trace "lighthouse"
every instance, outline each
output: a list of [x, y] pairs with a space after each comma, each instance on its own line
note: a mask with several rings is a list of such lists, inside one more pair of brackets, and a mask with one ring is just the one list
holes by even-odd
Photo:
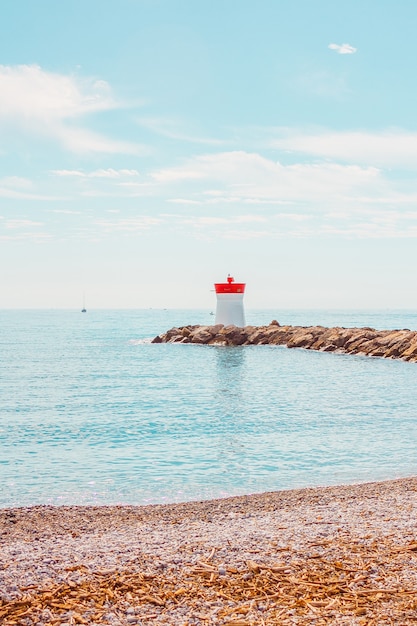
[[228, 275], [226, 283], [215, 283], [215, 288], [217, 300], [217, 304], [215, 322], [217, 324], [223, 324], [224, 326], [233, 325], [240, 327], [245, 327], [245, 319], [243, 303], [243, 299], [246, 283], [236, 283], [233, 277]]

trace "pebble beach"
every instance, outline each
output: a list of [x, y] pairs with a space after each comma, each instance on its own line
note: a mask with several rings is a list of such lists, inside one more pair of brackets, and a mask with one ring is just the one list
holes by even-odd
[[285, 491], [182, 504], [142, 506], [40, 506], [0, 509], [0, 623], [4, 625], [137, 624], [208, 625], [330, 624], [351, 625], [416, 624], [417, 617], [417, 477], [383, 482]]

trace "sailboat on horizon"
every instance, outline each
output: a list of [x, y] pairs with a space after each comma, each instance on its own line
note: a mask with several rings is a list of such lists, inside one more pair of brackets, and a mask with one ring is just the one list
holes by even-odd
[[87, 311], [85, 303], [85, 294], [83, 294], [83, 306], [81, 310], [82, 313], [86, 313]]

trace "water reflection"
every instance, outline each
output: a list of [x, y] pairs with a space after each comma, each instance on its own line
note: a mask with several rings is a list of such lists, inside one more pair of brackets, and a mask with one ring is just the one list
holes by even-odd
[[246, 359], [245, 348], [240, 346], [235, 347], [219, 346], [215, 346], [216, 366], [216, 395], [222, 398], [232, 398], [238, 400], [242, 390], [242, 384], [246, 376]]
[[215, 387], [214, 391], [215, 413], [217, 417], [217, 427], [218, 437], [216, 449], [216, 460], [223, 474], [227, 474], [231, 472], [236, 476], [245, 476], [247, 472], [244, 461], [246, 452], [245, 435], [242, 427], [247, 410], [246, 385], [248, 376], [247, 365], [247, 356], [245, 347], [215, 347]]

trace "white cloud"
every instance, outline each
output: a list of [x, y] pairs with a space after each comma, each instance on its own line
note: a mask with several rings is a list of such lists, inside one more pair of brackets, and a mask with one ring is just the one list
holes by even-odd
[[57, 200], [56, 196], [49, 196], [37, 193], [33, 189], [33, 181], [27, 178], [16, 176], [8, 176], [0, 179], [0, 198], [20, 199], [31, 200]]
[[[378, 170], [372, 167], [361, 167], [357, 165], [342, 165], [334, 163], [321, 163], [317, 164], [301, 163], [286, 165], [273, 161], [255, 153], [250, 153], [239, 151], [205, 155], [200, 156], [186, 162], [181, 166], [156, 172], [152, 176], [158, 182], [169, 187], [187, 187], [192, 200], [200, 200], [206, 203], [239, 203], [243, 202], [279, 204], [303, 201], [310, 203], [319, 201], [324, 204], [344, 195], [362, 195], [371, 185], [373, 189], [383, 186], [383, 181]], [[213, 196], [204, 197], [208, 192], [207, 186], [214, 183], [217, 188]], [[222, 196], [218, 194], [219, 183], [222, 187]], [[183, 199], [188, 197], [182, 193]]]
[[354, 47], [349, 44], [345, 43], [344, 43], [340, 45], [334, 43], [330, 43], [328, 47], [329, 49], [334, 50], [339, 54], [353, 54], [357, 52], [357, 48]]
[[240, 215], [236, 216], [227, 217], [217, 216], [204, 216], [187, 218], [182, 221], [186, 224], [191, 224], [198, 227], [210, 225], [227, 225], [234, 224], [257, 223], [263, 223], [267, 220], [264, 216], [250, 215]]
[[0, 197], [5, 198], [15, 199], [36, 200], [56, 200], [57, 198], [52, 196], [48, 196], [40, 194], [28, 192], [12, 189], [7, 186], [3, 187], [0, 184]]
[[270, 237], [270, 231], [245, 230], [240, 229], [238, 230], [228, 229], [223, 233], [222, 238], [230, 240], [250, 240]]
[[295, 221], [296, 222], [302, 222], [306, 221], [311, 220], [313, 216], [312, 215], [295, 213], [280, 213], [275, 215], [275, 218], [279, 219]]
[[87, 176], [88, 175], [79, 170], [52, 170], [51, 172], [54, 176], [63, 177], [78, 177], [83, 178]]
[[127, 142], [115, 140], [108, 138], [83, 128], [77, 128], [61, 123], [48, 127], [47, 132], [58, 140], [69, 150], [76, 153], [86, 153], [93, 152], [113, 154], [119, 153], [137, 155], [144, 154], [147, 150], [137, 145]]
[[31, 220], [23, 219], [15, 219], [11, 220], [6, 220], [4, 227], [8, 229], [18, 229], [30, 227], [37, 227], [42, 226], [42, 222], [36, 222]]
[[[183, 205], [185, 217], [177, 223], [190, 224], [197, 236], [230, 237], [239, 232], [245, 239], [248, 230], [237, 216], [241, 215], [243, 207], [251, 207], [250, 212], [266, 220], [269, 229], [251, 222], [252, 237], [280, 238], [284, 236], [306, 238], [320, 234], [328, 235], [331, 231], [351, 237], [364, 237], [366, 232], [373, 232], [372, 237], [405, 236], [408, 224], [414, 233], [415, 219], [405, 216], [416, 209], [417, 195], [414, 184], [404, 185], [404, 181], [385, 175], [385, 171], [368, 164], [344, 163], [324, 159], [317, 151], [321, 134], [310, 150], [319, 161], [285, 164], [274, 161], [259, 154], [241, 151], [201, 155], [185, 161], [182, 165], [154, 172], [151, 176], [156, 182], [156, 192], [174, 207]], [[343, 137], [331, 143], [337, 155], [344, 150]], [[289, 132], [281, 149], [293, 148], [294, 136]], [[397, 209], [405, 218], [400, 221], [387, 216]], [[193, 205], [199, 207], [199, 215], [190, 216], [187, 212]], [[300, 138], [301, 148], [305, 149], [305, 135], [295, 135], [295, 139]], [[358, 146], [351, 156], [356, 156], [360, 150]], [[415, 149], [410, 141], [410, 149]]]
[[147, 183], [128, 183], [118, 182], [115, 186], [105, 189], [99, 188], [87, 189], [81, 192], [80, 195], [86, 197], [108, 197], [129, 198], [142, 197], [157, 196], [158, 194], [155, 190], [155, 185]]
[[75, 152], [101, 152], [112, 153], [117, 152], [138, 153], [139, 147], [127, 142], [116, 141], [75, 125], [74, 122], [84, 115], [119, 108], [120, 104], [113, 99], [109, 85], [104, 80], [84, 79], [45, 71], [38, 65], [0, 66], [0, 121], [13, 122], [24, 131], [56, 139], [68, 149]]
[[88, 176], [98, 178], [112, 178], [131, 177], [135, 177], [139, 176], [139, 172], [137, 170], [133, 170], [125, 169], [115, 170], [111, 168], [106, 169], [100, 169], [90, 173]]
[[183, 198], [171, 198], [173, 199], [168, 199], [168, 202], [176, 204], [187, 205], [200, 205], [203, 203], [201, 202], [202, 201]]
[[25, 118], [48, 119], [53, 118], [59, 120], [67, 118], [74, 118], [87, 113], [106, 110], [115, 108], [116, 104], [111, 97], [109, 85], [104, 81], [88, 80], [78, 80], [73, 77], [47, 72], [37, 65], [21, 65], [19, 66], [0, 66], [0, 116]]
[[322, 233], [327, 235], [363, 239], [408, 239], [417, 237], [417, 226], [404, 225], [402, 226], [380, 226], [373, 223], [354, 223], [345, 227], [341, 228], [334, 225], [324, 225], [322, 228]]
[[0, 179], [0, 185], [4, 187], [10, 188], [14, 188], [25, 189], [32, 188], [33, 184], [31, 180], [23, 177], [15, 176], [8, 176]]
[[98, 220], [94, 223], [106, 233], [122, 232], [131, 233], [140, 232], [148, 229], [161, 223], [162, 219], [150, 216], [139, 216], [141, 217], [129, 218], [124, 218], [117, 220]]
[[15, 241], [33, 241], [36, 243], [41, 243], [51, 238], [51, 235], [39, 229], [44, 225], [40, 222], [26, 219], [15, 218], [17, 219], [5, 219], [1, 221], [0, 237], [0, 241], [10, 242]]
[[0, 241], [8, 242], [21, 241], [32, 241], [36, 243], [42, 243], [46, 241], [51, 239], [51, 235], [47, 233], [33, 232], [21, 232], [11, 235], [4, 235], [0, 234]]
[[140, 175], [137, 170], [124, 169], [116, 170], [112, 168], [106, 169], [100, 169], [89, 172], [85, 172], [81, 170], [52, 170], [51, 173], [56, 176], [61, 177], [95, 178], [102, 178], [117, 179], [125, 177], [136, 177]]
[[287, 151], [313, 156], [381, 167], [392, 167], [397, 169], [401, 167], [416, 169], [417, 165], [417, 133], [396, 129], [377, 132], [353, 131], [332, 131], [322, 130], [318, 132], [304, 132], [288, 130], [281, 130], [281, 136], [270, 140], [270, 146], [276, 148]]
[[148, 181], [143, 182], [145, 176], [135, 169], [120, 169], [109, 168], [89, 171], [64, 169], [60, 170], [50, 170], [50, 175], [57, 178], [64, 187], [66, 181], [71, 181], [71, 187], [67, 187], [70, 194], [78, 194], [82, 196], [95, 197], [136, 197], [145, 195], [149, 195], [149, 187], [155, 184]]

